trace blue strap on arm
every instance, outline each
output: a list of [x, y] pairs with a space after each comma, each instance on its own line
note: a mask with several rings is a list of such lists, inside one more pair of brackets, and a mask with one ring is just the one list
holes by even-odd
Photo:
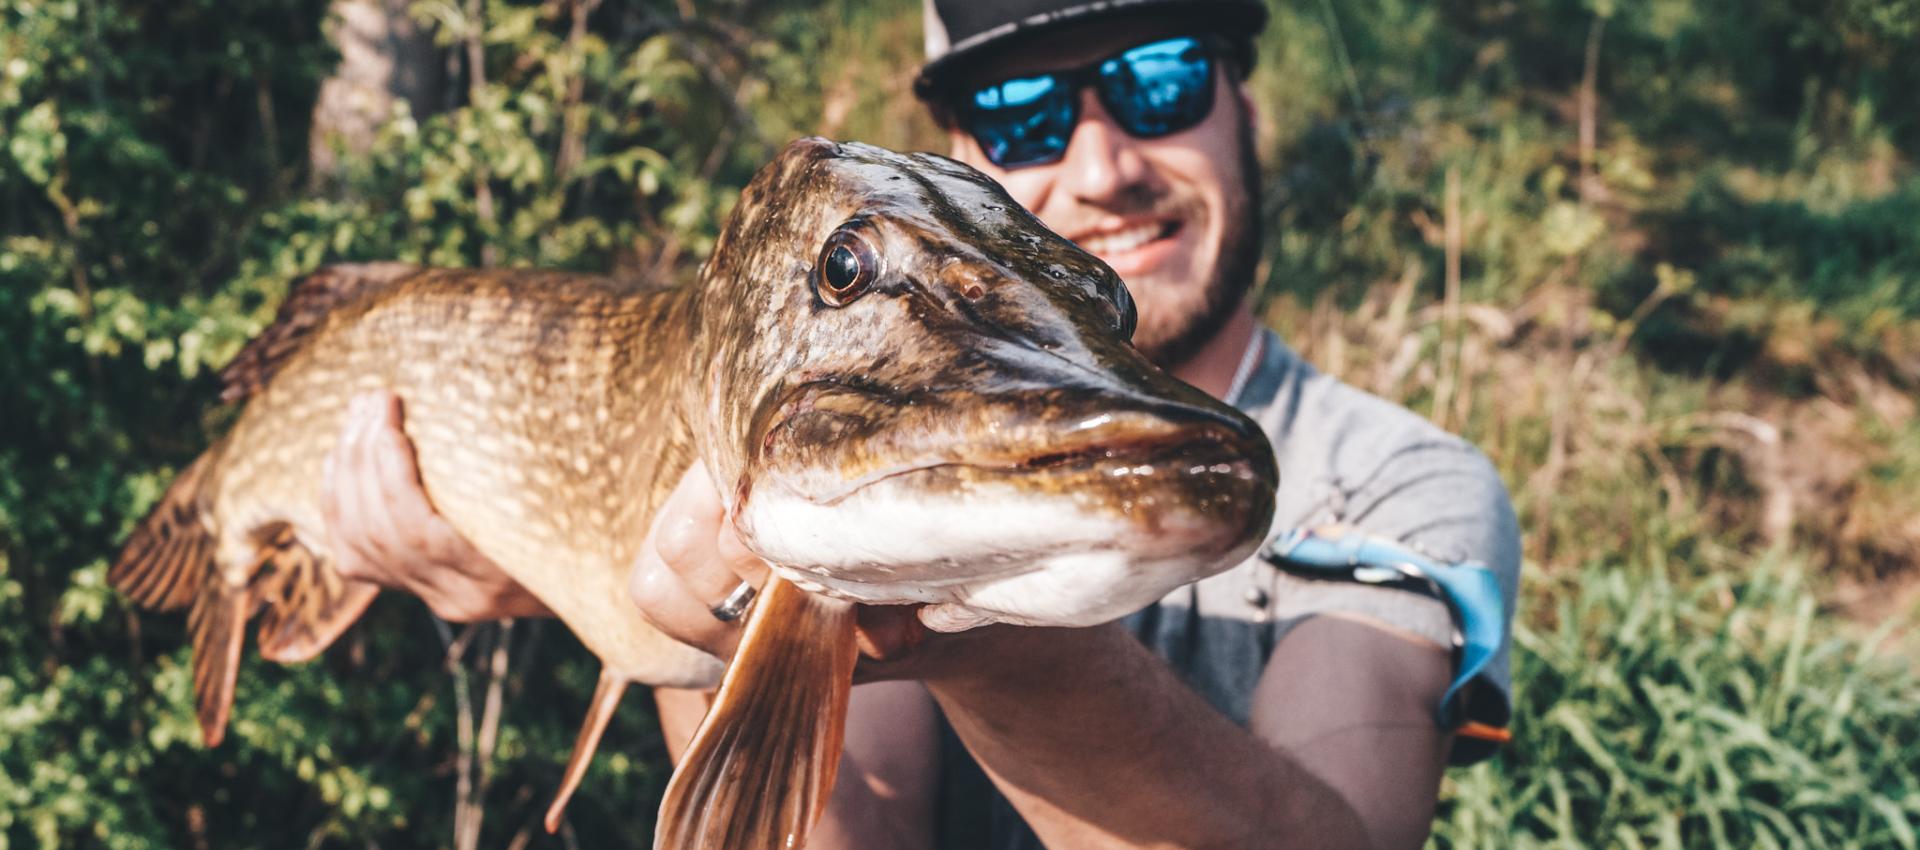
[[1492, 571], [1480, 562], [1442, 563], [1397, 542], [1355, 533], [1330, 533], [1295, 528], [1278, 538], [1261, 552], [1263, 558], [1286, 572], [1309, 578], [1344, 581], [1410, 591], [1434, 597], [1447, 605], [1453, 622], [1454, 675], [1435, 713], [1441, 728], [1454, 729], [1464, 723], [1464, 688], [1485, 670], [1506, 640], [1507, 624], [1499, 585]]

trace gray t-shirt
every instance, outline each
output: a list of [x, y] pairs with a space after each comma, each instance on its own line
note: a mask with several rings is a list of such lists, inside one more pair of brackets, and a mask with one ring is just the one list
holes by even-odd
[[[1443, 561], [1478, 560], [1496, 571], [1511, 623], [1520, 561], [1519, 531], [1507, 492], [1494, 467], [1478, 450], [1406, 409], [1342, 383], [1307, 364], [1270, 331], [1264, 331], [1256, 366], [1231, 402], [1257, 420], [1272, 440], [1281, 475], [1272, 534], [1336, 524], [1404, 543]], [[1223, 573], [1178, 589], [1126, 621], [1136, 634], [1218, 710], [1242, 725], [1247, 723], [1255, 687], [1275, 647], [1293, 627], [1318, 613], [1338, 612], [1370, 618], [1448, 646], [1452, 630], [1449, 613], [1439, 601], [1405, 591], [1296, 578], [1255, 557]], [[940, 845], [944, 850], [1034, 850], [1043, 847], [1007, 801], [995, 791], [949, 728], [943, 728]], [[1510, 703], [1510, 646], [1504, 646], [1486, 672], [1468, 718], [1504, 726]], [[1460, 737], [1455, 762], [1485, 758], [1491, 746]]]

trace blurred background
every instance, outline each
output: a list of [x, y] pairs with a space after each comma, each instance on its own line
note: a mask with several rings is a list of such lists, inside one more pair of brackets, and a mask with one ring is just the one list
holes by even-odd
[[[1920, 293], [1920, 0], [1277, 0], [1256, 75], [1269, 228], [1262, 314], [1323, 368], [1470, 436], [1501, 466], [1522, 518], [1528, 562], [1516, 644], [1517, 740], [1501, 759], [1449, 775], [1434, 844], [1451, 847], [1920, 847]], [[922, 43], [918, 1], [424, 0], [0, 0], [0, 848], [504, 848], [644, 845], [667, 768], [647, 699], [629, 698], [559, 836], [538, 829], [593, 683], [595, 662], [555, 623], [448, 627], [411, 598], [383, 597], [367, 621], [316, 663], [290, 668], [248, 661], [227, 745], [203, 752], [193, 725], [181, 617], [138, 617], [103, 583], [108, 557], [167, 482], [227, 421], [210, 374], [267, 321], [292, 278], [325, 262], [392, 258], [451, 265], [537, 265], [687, 279], [704, 257], [737, 189], [782, 142], [808, 132], [905, 148], [944, 149], [909, 94]]]

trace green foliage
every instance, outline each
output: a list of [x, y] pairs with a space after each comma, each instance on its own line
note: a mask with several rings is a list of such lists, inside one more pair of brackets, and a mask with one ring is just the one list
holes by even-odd
[[[1327, 367], [1462, 429], [1487, 448], [1514, 486], [1534, 560], [1517, 659], [1520, 740], [1502, 761], [1453, 776], [1436, 842], [1449, 846], [1913, 846], [1920, 817], [1920, 678], [1874, 653], [1911, 637], [1862, 638], [1828, 609], [1833, 575], [1909, 570], [1920, 542], [1900, 543], [1920, 505], [1920, 425], [1905, 400], [1920, 386], [1920, 120], [1907, 105], [1920, 85], [1920, 6], [1912, 0], [1534, 0], [1502, 4], [1277, 0], [1252, 87], [1262, 114], [1269, 224], [1268, 314]], [[412, 12], [436, 33], [448, 76], [438, 96], [397, 109], [366, 153], [341, 151], [333, 174], [308, 168], [312, 108], [339, 59], [325, 37], [323, 0], [263, 3], [0, 0], [0, 451], [0, 847], [443, 847], [455, 833], [457, 780], [488, 768], [481, 846], [641, 843], [666, 772], [658, 736], [641, 694], [620, 715], [559, 839], [536, 828], [595, 678], [591, 658], [551, 623], [454, 631], [403, 598], [384, 598], [340, 646], [309, 666], [246, 665], [228, 744], [212, 753], [198, 747], [179, 618], [137, 618], [104, 584], [105, 565], [128, 529], [224, 422], [209, 375], [264, 323], [291, 278], [325, 262], [366, 259], [580, 268], [679, 279], [703, 258], [736, 190], [779, 142], [807, 131], [921, 149], [943, 145], [906, 88], [919, 50], [918, 4], [907, 0], [705, 3], [692, 21], [673, 3], [418, 0]], [[1794, 532], [1769, 550], [1762, 503], [1777, 489], [1716, 416], [1747, 409], [1837, 426], [1856, 474], [1809, 485]], [[1447, 174], [1459, 184], [1461, 291], [1515, 328], [1484, 345], [1423, 317], [1443, 293]], [[490, 754], [473, 728], [496, 681], [503, 719]], [[1590, 43], [1593, 145], [1581, 142]]]
[[1449, 847], [1610, 845], [1624, 847], [1913, 847], [1920, 818], [1920, 685], [1910, 669], [1874, 655], [1885, 633], [1863, 640], [1838, 636], [1818, 615], [1813, 590], [1797, 565], [1775, 556], [1757, 562], [1721, 551], [1706, 558], [1724, 569], [1699, 581], [1668, 573], [1697, 566], [1597, 564], [1565, 578], [1549, 614], [1520, 629], [1515, 652], [1522, 744], [1499, 761], [1456, 773], [1437, 829], [1436, 844]]
[[[325, 262], [383, 257], [466, 266], [486, 262], [683, 275], [704, 252], [733, 191], [768, 154], [745, 108], [715, 110], [758, 72], [746, 51], [767, 49], [736, 20], [714, 31], [680, 19], [666, 4], [603, 10], [576, 36], [566, 7], [535, 4], [417, 4], [459, 57], [474, 42], [485, 67], [459, 66], [464, 94], [393, 116], [374, 148], [326, 180], [306, 172], [309, 113], [338, 58], [321, 34], [327, 4], [16, 2], [0, 9], [0, 341], [0, 629], [0, 847], [440, 846], [453, 831], [455, 752], [467, 746], [454, 704], [467, 698], [478, 715], [489, 683], [476, 658], [446, 662], [448, 642], [414, 602], [384, 599], [344, 647], [305, 667], [249, 666], [227, 744], [208, 753], [196, 741], [179, 618], [139, 619], [103, 585], [106, 563], [129, 528], [220, 424], [209, 374], [264, 322], [291, 278]], [[518, 629], [502, 697], [512, 705], [495, 745], [485, 834], [490, 845], [534, 833], [596, 675], [591, 661], [561, 629]], [[651, 826], [629, 801], [658, 795], [664, 761], [648, 710], [630, 705], [609, 736], [622, 751], [603, 757], [572, 814], [566, 841], [635, 843]], [[481, 629], [469, 655], [481, 656], [495, 631]]]
[[[1277, 249], [1268, 290], [1313, 296], [1330, 287], [1356, 293], [1374, 281], [1397, 278], [1408, 255], [1422, 256], [1437, 293], [1439, 238], [1408, 228], [1411, 210], [1439, 222], [1442, 175], [1457, 170], [1469, 219], [1462, 285], [1471, 298], [1517, 301], [1546, 281], [1572, 282], [1594, 291], [1609, 310], [1624, 316], [1653, 288], [1655, 266], [1663, 261], [1698, 275], [1700, 287], [1669, 304], [1649, 340], [1679, 366], [1739, 355], [1735, 334], [1702, 308], [1723, 294], [1779, 304], [1806, 300], [1842, 318], [1854, 351], [1872, 348], [1871, 332], [1888, 320], [1920, 318], [1920, 242], [1912, 224], [1920, 181], [1913, 168], [1920, 130], [1904, 95], [1920, 87], [1914, 5], [1903, 0], [1735, 3], [1641, 0], [1449, 5], [1371, 0], [1359, 4], [1283, 3], [1262, 47], [1287, 70], [1255, 79], [1277, 139]], [[1581, 152], [1581, 94], [1589, 40], [1593, 46], [1593, 149]]]

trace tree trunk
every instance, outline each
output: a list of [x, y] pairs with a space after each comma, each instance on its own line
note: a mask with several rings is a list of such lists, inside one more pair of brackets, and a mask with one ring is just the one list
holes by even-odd
[[366, 154], [372, 147], [378, 130], [391, 116], [396, 103], [404, 103], [417, 118], [438, 110], [445, 82], [445, 65], [428, 28], [408, 15], [409, 0], [333, 0], [329, 16], [328, 36], [341, 55], [336, 73], [323, 82], [314, 109], [309, 140], [309, 154], [314, 182], [322, 184], [338, 174], [342, 159]]

